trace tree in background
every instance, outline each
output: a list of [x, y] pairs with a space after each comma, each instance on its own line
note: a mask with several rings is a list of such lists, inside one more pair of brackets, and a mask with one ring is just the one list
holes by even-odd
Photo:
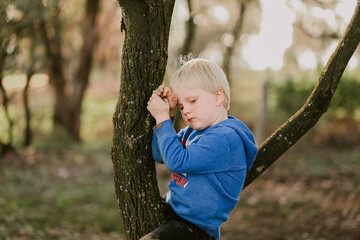
[[41, 44], [40, 37], [37, 31], [37, 25], [39, 17], [37, 11], [33, 11], [33, 6], [31, 2], [25, 1], [20, 1], [16, 2], [12, 2], [13, 6], [21, 17], [18, 19], [22, 27], [17, 31], [13, 33], [17, 35], [19, 41], [19, 45], [23, 50], [18, 52], [18, 59], [22, 58], [25, 60], [19, 62], [17, 68], [25, 72], [26, 80], [25, 86], [22, 93], [23, 97], [25, 118], [24, 138], [23, 142], [24, 146], [30, 146], [32, 142], [33, 136], [31, 125], [31, 111], [29, 101], [30, 95], [29, 97], [30, 83], [32, 78], [35, 73], [39, 72], [44, 70], [44, 59], [42, 59], [41, 48]]
[[178, 55], [186, 55], [192, 52], [192, 46], [194, 39], [196, 28], [196, 26], [194, 22], [194, 15], [192, 9], [192, 0], [187, 0], [187, 4], [189, 15], [189, 19], [186, 21], [185, 26], [186, 30], [185, 39], [181, 48]]
[[234, 54], [234, 52], [239, 46], [240, 42], [240, 38], [243, 31], [244, 21], [246, 10], [249, 4], [253, 2], [257, 2], [258, 1], [250, 0], [238, 0], [238, 11], [239, 9], [238, 17], [232, 30], [230, 36], [232, 40], [231, 42], [225, 45], [225, 50], [223, 56], [223, 62], [222, 67], [224, 71], [224, 72], [228, 78], [230, 84], [232, 83], [230, 71], [231, 67], [231, 61]]
[[8, 125], [7, 140], [6, 142], [0, 142], [0, 154], [13, 149], [13, 127], [14, 123], [8, 109], [9, 107], [10, 98], [9, 98], [3, 83], [3, 79], [4, 71], [11, 68], [14, 64], [14, 56], [18, 50], [20, 35], [24, 28], [24, 24], [16, 13], [12, 7], [13, 1], [3, 0], [0, 4], [0, 67], [0, 90], [2, 97], [1, 99], [3, 108]]
[[[317, 66], [320, 71], [325, 64], [322, 58], [324, 54], [331, 45], [337, 42], [337, 41], [341, 36], [343, 30], [347, 23], [342, 16], [337, 14], [335, 10], [340, 1], [338, 0], [325, 1], [309, 0], [305, 0], [301, 2], [303, 11], [296, 10], [296, 8], [292, 5], [296, 5], [295, 1], [289, 4], [289, 7], [294, 9], [295, 17], [293, 38], [292, 45], [286, 52], [287, 61], [285, 66], [298, 68], [301, 54], [308, 53], [314, 54], [314, 57], [317, 63]], [[323, 12], [328, 11], [333, 13], [334, 23], [330, 24], [326, 19], [317, 16], [317, 12]], [[359, 55], [359, 50], [355, 54]]]
[[98, 30], [96, 27], [96, 20], [99, 10], [99, 0], [85, 0], [84, 15], [81, 21], [81, 28], [82, 28], [79, 58], [76, 63], [74, 60], [75, 56], [71, 53], [76, 49], [69, 49], [69, 45], [65, 47], [65, 38], [66, 30], [64, 27], [64, 21], [61, 17], [62, 10], [64, 10], [66, 3], [60, 0], [52, 1], [43, 1], [37, 0], [34, 4], [40, 15], [39, 25], [38, 29], [44, 43], [48, 66], [47, 66], [50, 82], [55, 91], [55, 101], [53, 121], [55, 126], [60, 126], [75, 140], [80, 141], [80, 118], [82, 102], [87, 85], [88, 87], [90, 73], [93, 61], [93, 52], [98, 40]]
[[[124, 228], [127, 239], [138, 239], [158, 226], [164, 219], [164, 210], [161, 204], [154, 166], [154, 162], [151, 156], [151, 144], [153, 120], [146, 110], [146, 104], [153, 90], [162, 82], [166, 65], [169, 30], [174, 1], [136, 0], [118, 0], [123, 13], [122, 29], [125, 33], [125, 41], [123, 51], [121, 81], [120, 93], [113, 118], [114, 129], [113, 144], [111, 153], [114, 169], [115, 188]], [[322, 73], [314, 90], [302, 108], [277, 130], [259, 147], [259, 151], [253, 166], [246, 179], [245, 187], [260, 175], [288, 149], [296, 143], [318, 120], [327, 109], [347, 64], [359, 44], [360, 36], [360, 0], [358, 0], [354, 15], [336, 49]]]

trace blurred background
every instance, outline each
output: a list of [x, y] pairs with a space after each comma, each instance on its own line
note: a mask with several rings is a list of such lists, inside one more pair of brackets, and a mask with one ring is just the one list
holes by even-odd
[[[84, 0], [75, 1], [61, 0], [1, 0], [0, 8], [0, 239], [123, 239], [121, 221], [115, 195], [110, 151], [112, 136], [112, 117], [120, 85], [121, 53], [124, 36], [121, 30], [121, 10], [116, 1]], [[169, 44], [169, 57], [164, 82], [167, 83], [181, 62], [180, 56], [200, 56], [214, 61], [224, 68], [231, 86], [232, 98], [230, 113], [246, 123], [253, 130], [258, 145], [302, 106], [309, 95], [352, 16], [357, 1], [335, 0], [233, 0], [223, 1], [177, 0], [173, 13]], [[360, 239], [360, 92], [360, 53], [358, 48], [349, 63], [328, 111], [313, 129], [242, 193], [239, 203], [222, 229], [222, 239]], [[157, 165], [159, 185], [162, 194], [167, 191], [168, 171]]]

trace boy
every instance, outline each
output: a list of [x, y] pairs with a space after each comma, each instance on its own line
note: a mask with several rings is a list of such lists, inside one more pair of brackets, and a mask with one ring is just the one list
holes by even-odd
[[[171, 172], [169, 191], [166, 195], [167, 210], [172, 214], [172, 219], [164, 223], [157, 229], [151, 234], [161, 239], [195, 239], [195, 234], [200, 239], [220, 239], [220, 225], [228, 219], [230, 213], [237, 203], [243, 186], [246, 174], [251, 167], [257, 152], [257, 148], [252, 133], [242, 122], [227, 114], [230, 104], [230, 89], [225, 75], [221, 68], [214, 63], [204, 59], [193, 59], [184, 64], [174, 75], [170, 83], [170, 89], [162, 86], [155, 90], [148, 103], [148, 110], [156, 120], [152, 146], [154, 159], [158, 162], [164, 163]], [[170, 118], [174, 116], [176, 105], [181, 112], [182, 117], [187, 126], [176, 135]], [[172, 231], [180, 224], [185, 224], [181, 231], [182, 237], [179, 236], [179, 231]]]

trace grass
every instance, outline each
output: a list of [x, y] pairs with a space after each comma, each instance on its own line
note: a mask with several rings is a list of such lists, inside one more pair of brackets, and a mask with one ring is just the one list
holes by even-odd
[[108, 236], [119, 238], [122, 232], [121, 222], [115, 195], [112, 171], [112, 166], [109, 155], [109, 146], [105, 145], [99, 148], [89, 148], [85, 146], [78, 145], [66, 149], [38, 149], [15, 156], [8, 156], [0, 171], [0, 239], [11, 239], [16, 238], [33, 239], [72, 239], [76, 235], [80, 239], [88, 235], [102, 239], [112, 239]]

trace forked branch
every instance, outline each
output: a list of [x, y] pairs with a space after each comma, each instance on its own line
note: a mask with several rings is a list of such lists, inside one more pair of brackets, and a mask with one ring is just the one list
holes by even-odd
[[360, 0], [358, 0], [353, 16], [349, 24], [338, 45], [321, 74], [319, 79], [313, 91], [301, 109], [291, 117], [270, 136], [265, 142], [261, 144], [253, 166], [247, 175], [244, 188], [259, 176], [286, 151], [300, 139], [306, 132], [310, 130], [327, 110], [345, 69], [349, 61], [359, 44], [360, 36]]

